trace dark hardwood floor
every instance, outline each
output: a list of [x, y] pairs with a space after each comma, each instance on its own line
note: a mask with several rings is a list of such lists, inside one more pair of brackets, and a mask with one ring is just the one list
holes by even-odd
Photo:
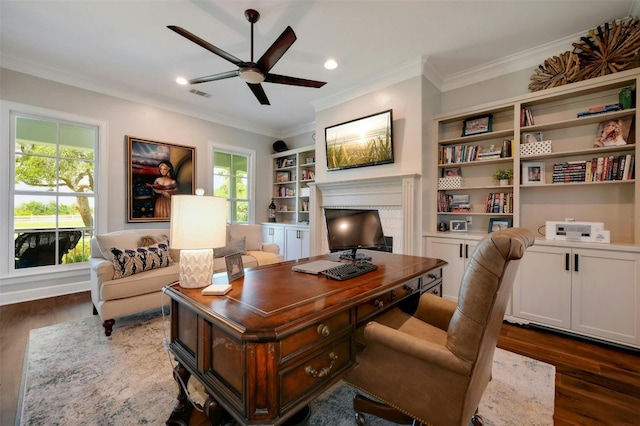
[[[555, 425], [640, 425], [640, 353], [587, 342], [543, 331], [505, 324], [502, 329], [498, 347], [556, 365], [555, 415]], [[93, 315], [89, 292], [81, 293], [29, 302], [0, 306], [0, 425], [14, 425], [22, 371], [29, 330]], [[191, 424], [203, 424], [202, 419], [193, 417]], [[167, 407], [167, 417], [172, 407]], [[95, 332], [102, 333], [101, 327]]]

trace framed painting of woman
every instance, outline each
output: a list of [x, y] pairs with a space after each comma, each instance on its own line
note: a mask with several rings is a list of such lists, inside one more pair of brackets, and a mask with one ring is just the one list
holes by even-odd
[[127, 135], [127, 222], [168, 222], [170, 218], [171, 206], [171, 197], [176, 194], [192, 194], [196, 191], [194, 187], [195, 173], [195, 148], [186, 146], [144, 139]]

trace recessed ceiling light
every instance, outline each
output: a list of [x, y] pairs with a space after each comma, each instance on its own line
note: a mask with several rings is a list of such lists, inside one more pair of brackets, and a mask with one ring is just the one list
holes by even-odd
[[178, 77], [177, 79], [176, 77], [176, 82], [181, 85], [187, 85], [188, 83], [188, 81], [183, 77]]
[[324, 67], [329, 70], [331, 70], [336, 69], [338, 65], [336, 61], [334, 59], [330, 59], [325, 62]]

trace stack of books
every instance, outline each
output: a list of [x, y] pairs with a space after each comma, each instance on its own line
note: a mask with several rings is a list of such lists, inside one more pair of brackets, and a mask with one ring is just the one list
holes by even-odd
[[451, 208], [451, 212], [462, 213], [471, 212], [472, 210], [469, 200], [469, 194], [460, 194], [458, 195], [453, 195], [452, 200]]
[[479, 151], [477, 155], [477, 160], [482, 160], [497, 159], [502, 158], [502, 150], [500, 149], [497, 150], [495, 149], [486, 151], [479, 150]]
[[571, 161], [554, 164], [553, 175], [553, 183], [562, 183], [583, 182], [585, 181], [587, 166], [587, 161]]
[[621, 104], [617, 103], [616, 104], [602, 105], [591, 107], [587, 109], [589, 110], [578, 112], [577, 115], [578, 118], [588, 116], [610, 112], [614, 111], [618, 111], [623, 109]]
[[489, 193], [486, 199], [485, 206], [485, 213], [513, 213], [513, 193], [505, 193], [502, 192], [498, 193]]

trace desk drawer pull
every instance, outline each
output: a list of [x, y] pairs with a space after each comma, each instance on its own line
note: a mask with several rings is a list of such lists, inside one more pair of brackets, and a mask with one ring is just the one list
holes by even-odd
[[317, 333], [323, 337], [327, 337], [330, 335], [330, 331], [329, 327], [323, 324], [319, 324], [317, 328]]
[[319, 370], [319, 371], [310, 366], [305, 367], [305, 374], [314, 378], [320, 378], [325, 377], [329, 375], [338, 357], [333, 351], [329, 355], [330, 365]]
[[382, 300], [376, 299], [374, 302], [374, 306], [378, 308], [380, 308], [384, 307], [384, 302]]

